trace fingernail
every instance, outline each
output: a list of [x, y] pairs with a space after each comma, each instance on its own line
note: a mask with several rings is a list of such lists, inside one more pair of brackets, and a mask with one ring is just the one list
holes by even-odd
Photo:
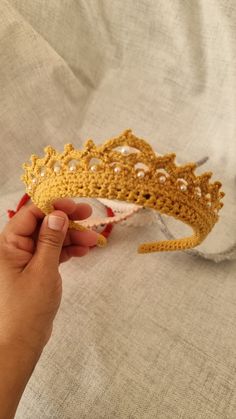
[[63, 228], [65, 221], [65, 219], [61, 217], [53, 215], [49, 215], [48, 218], [48, 227], [53, 230], [61, 231]]

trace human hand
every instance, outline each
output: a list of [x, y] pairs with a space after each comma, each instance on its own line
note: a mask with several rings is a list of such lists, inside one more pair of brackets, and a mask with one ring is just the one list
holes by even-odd
[[91, 213], [91, 207], [86, 204], [75, 204], [73, 200], [63, 199], [55, 202], [54, 206], [56, 210], [45, 218], [43, 213], [32, 204], [24, 207], [8, 222], [0, 236], [0, 343], [6, 343], [12, 345], [23, 345], [25, 349], [40, 354], [51, 334], [53, 321], [61, 301], [62, 287], [62, 281], [58, 269], [58, 265], [73, 256], [82, 256], [88, 252], [90, 246], [96, 245], [98, 234], [93, 231], [82, 231], [68, 230], [68, 218], [75, 220], [87, 218]]
[[55, 211], [46, 217], [41, 211], [32, 204], [22, 207], [8, 223], [0, 235], [0, 372], [0, 406], [1, 418], [12, 419], [22, 394], [43, 349], [51, 334], [54, 318], [60, 304], [62, 291], [62, 280], [58, 270], [59, 263], [67, 260], [73, 256], [81, 256], [87, 253], [90, 246], [96, 245], [98, 236], [94, 231], [82, 231], [68, 230], [69, 218], [74, 220], [87, 218], [91, 213], [91, 207], [86, 204], [76, 204], [70, 199], [57, 200], [54, 205]]

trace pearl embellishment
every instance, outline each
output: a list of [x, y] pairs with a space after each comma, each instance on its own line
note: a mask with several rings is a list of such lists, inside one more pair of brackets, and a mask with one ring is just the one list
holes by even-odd
[[162, 175], [158, 178], [159, 183], [163, 184], [164, 183], [166, 182], [166, 176]]
[[59, 173], [61, 168], [59, 163], [57, 162], [56, 162], [53, 167], [53, 171], [57, 174]]
[[182, 184], [181, 183], [179, 187], [182, 192], [188, 191], [187, 190], [187, 185], [183, 183]]
[[74, 172], [72, 171], [76, 171], [78, 161], [77, 163], [77, 160], [72, 159], [74, 160], [69, 161], [68, 166], [69, 171]]
[[129, 150], [127, 146], [126, 148], [125, 146], [120, 149], [122, 150], [120, 150], [123, 155], [125, 155], [129, 154]]
[[76, 161], [75, 160], [71, 160], [70, 162], [69, 160], [68, 167], [68, 168], [70, 172], [74, 172], [76, 169]]
[[76, 169], [76, 165], [70, 165], [69, 167], [69, 171], [75, 171]]
[[121, 172], [121, 168], [118, 166], [114, 168], [114, 172], [116, 173], [120, 173]]
[[142, 178], [145, 176], [145, 172], [141, 170], [139, 172], [138, 170], [137, 177]]
[[93, 172], [96, 172], [97, 168], [97, 167], [98, 166], [95, 165], [91, 166], [90, 170]]
[[196, 196], [200, 198], [202, 195], [200, 187], [196, 187], [195, 190], [195, 192]]
[[40, 176], [43, 177], [46, 175], [46, 168], [44, 167], [42, 167], [40, 171]]

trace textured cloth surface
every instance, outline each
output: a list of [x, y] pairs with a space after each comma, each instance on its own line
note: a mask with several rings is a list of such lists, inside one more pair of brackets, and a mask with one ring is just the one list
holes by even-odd
[[[180, 163], [197, 160], [206, 155], [212, 155], [205, 169], [212, 169], [216, 179], [221, 179], [226, 193], [221, 219], [200, 249], [221, 250], [234, 242], [236, 232], [235, 213], [235, 145], [236, 121], [235, 117], [236, 6], [234, 0], [165, 0], [147, 0], [120, 2], [84, 0], [34, 0], [2, 0], [0, 20], [0, 126], [1, 130], [0, 203], [0, 227], [6, 222], [5, 209], [13, 207], [24, 191], [19, 179], [22, 163], [33, 153], [41, 155], [43, 146], [50, 144], [60, 150], [69, 142], [79, 145], [90, 136], [98, 143], [131, 127], [137, 135], [148, 139], [159, 153], [177, 152]], [[63, 301], [55, 323], [53, 335], [38, 364], [19, 406], [17, 419], [96, 419], [100, 418], [145, 419], [236, 418], [236, 304], [236, 262], [214, 264], [182, 253], [138, 255], [135, 250], [143, 237], [152, 240], [155, 230], [157, 239], [163, 239], [160, 231], [153, 225], [146, 228], [115, 227], [106, 249], [94, 249], [87, 257], [69, 262], [61, 268], [64, 281]], [[173, 231], [184, 234], [186, 228], [169, 221]]]

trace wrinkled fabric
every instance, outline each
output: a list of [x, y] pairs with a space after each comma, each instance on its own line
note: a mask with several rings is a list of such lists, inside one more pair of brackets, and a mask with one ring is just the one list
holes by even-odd
[[[56, 1], [2, 0], [0, 19], [0, 162], [0, 226], [6, 222], [6, 208], [14, 208], [25, 189], [19, 178], [22, 172], [21, 165], [32, 153], [42, 155], [44, 146], [49, 144], [62, 151], [64, 143], [71, 142], [79, 148], [88, 137], [99, 143], [122, 132], [125, 128], [132, 128], [135, 134], [148, 140], [159, 154], [175, 152], [180, 164], [210, 156], [209, 161], [197, 171], [213, 170], [213, 180], [221, 180], [226, 194], [219, 222], [199, 250], [221, 251], [234, 242], [236, 235], [235, 185], [236, 149], [236, 66], [236, 6], [233, 0], [191, 0], [148, 0], [120, 2], [83, 0]], [[106, 249], [94, 249], [83, 259], [74, 259], [61, 267], [64, 289], [62, 304], [56, 320], [52, 338], [46, 348], [23, 395], [16, 418], [21, 419], [112, 419], [235, 418], [236, 414], [236, 329], [235, 324], [236, 262], [216, 264], [178, 252], [144, 255], [137, 255], [137, 247], [140, 242], [164, 238], [159, 227], [152, 225], [140, 228], [115, 226]], [[168, 219], [168, 225], [177, 236], [185, 234], [186, 226]]]

